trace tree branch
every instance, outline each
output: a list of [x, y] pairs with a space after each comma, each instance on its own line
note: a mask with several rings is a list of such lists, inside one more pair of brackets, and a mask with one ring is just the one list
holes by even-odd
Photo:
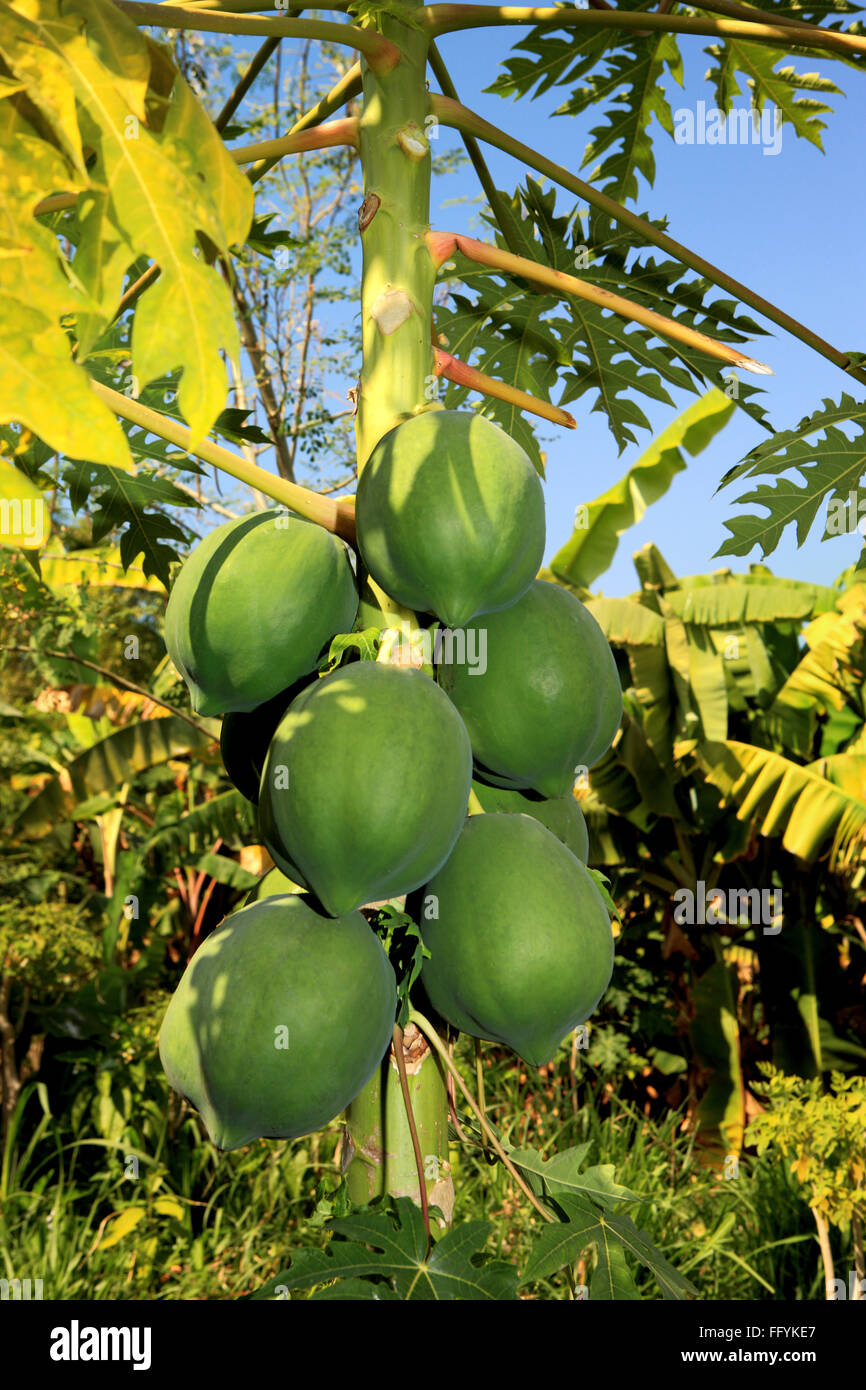
[[[467, 132], [461, 130], [464, 146], [475, 170], [494, 216], [509, 249], [515, 254], [519, 254], [519, 249], [513, 235], [509, 220], [498, 191], [477, 142], [473, 136]], [[455, 102], [459, 102], [458, 94], [447, 68], [438, 52], [435, 43], [431, 41], [428, 53], [428, 58], [431, 68], [444, 94]]]
[[230, 286], [237, 312], [242, 345], [251, 362], [264, 409], [277, 459], [279, 474], [286, 480], [294, 482], [294, 472], [286, 438], [280, 427], [282, 422], [280, 408], [266, 362], [266, 353], [257, 336], [251, 309], [246, 300], [237, 277], [232, 277]]
[[775, 305], [592, 186], [449, 98], [433, 94], [431, 107], [443, 125], [457, 129], [465, 129], [514, 157], [607, 214], [615, 221], [630, 228], [647, 241], [668, 253], [699, 274], [706, 277], [794, 336], [859, 381], [866, 383], [866, 371], [850, 363], [849, 357]]
[[174, 30], [279, 37], [311, 38], [350, 47], [363, 54], [372, 70], [379, 75], [392, 71], [400, 60], [400, 49], [381, 35], [370, 29], [363, 29], [354, 25], [316, 20], [237, 15], [172, 6], [168, 15], [163, 4], [149, 3], [145, 0], [115, 0], [115, 5], [138, 25], [153, 25]]
[[221, 132], [226, 126], [267, 61], [278, 47], [281, 40], [277, 37], [272, 37], [265, 40], [258, 50], [214, 121], [215, 128]]
[[[323, 98], [294, 124], [288, 135], [297, 134], [319, 124], [359, 93], [362, 87], [362, 80], [360, 63], [355, 63]], [[281, 156], [277, 155], [261, 159], [247, 172], [247, 176], [253, 184], [266, 174]]]
[[866, 51], [866, 37], [825, 31], [818, 27], [797, 24], [759, 23], [736, 19], [716, 20], [656, 13], [641, 13], [616, 10], [571, 10], [567, 8], [532, 8], [441, 3], [418, 10], [416, 14], [434, 39], [442, 34], [476, 28], [515, 24], [551, 28], [608, 28], [648, 32], [657, 31], [701, 35], [724, 39], [737, 38], [780, 46], [787, 52], [786, 44], [789, 40], [801, 48], [826, 50], [840, 56]]
[[503, 400], [521, 409], [569, 429], [576, 429], [576, 421], [570, 413], [502, 381], [491, 377], [464, 363], [434, 345], [434, 373], [472, 391]]
[[579, 278], [462, 235], [448, 232], [430, 231], [425, 239], [435, 264], [439, 267], [458, 250], [478, 264], [489, 266], [493, 270], [523, 278], [545, 289], [572, 295], [615, 313], [624, 319], [640, 323], [662, 338], [682, 343], [737, 368], [761, 375], [772, 375], [772, 369], [754, 359], [687, 326], [616, 294], [589, 284]]
[[355, 541], [354, 502], [347, 499], [331, 500], [292, 482], [279, 478], [208, 439], [192, 444], [190, 430], [177, 422], [91, 379], [91, 388], [117, 415], [182, 448], [186, 451], [254, 488], [354, 545]]

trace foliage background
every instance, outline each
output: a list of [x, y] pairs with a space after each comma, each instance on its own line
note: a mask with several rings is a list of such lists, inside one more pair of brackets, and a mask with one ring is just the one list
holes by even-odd
[[[609, 875], [622, 920], [615, 978], [587, 1039], [570, 1039], [552, 1065], [534, 1073], [498, 1048], [485, 1049], [489, 1113], [511, 1143], [551, 1151], [588, 1143], [587, 1162], [616, 1165], [616, 1181], [638, 1195], [629, 1213], [705, 1297], [817, 1298], [824, 1293], [802, 1143], [792, 1164], [754, 1148], [745, 1126], [760, 1111], [765, 1064], [820, 1082], [861, 1077], [866, 1047], [862, 856], [866, 806], [862, 775], [864, 598], [854, 571], [860, 540], [809, 548], [795, 560], [784, 544], [768, 569], [708, 574], [722, 512], [708, 485], [762, 435], [742, 414], [681, 455], [653, 461], [667, 492], [646, 522], [660, 546], [641, 546], [633, 578], [617, 532], [636, 521], [599, 506], [591, 533], [612, 569], [567, 555], [573, 507], [640, 466], [649, 431], [619, 455], [604, 419], [581, 407], [578, 433], [547, 446], [551, 576], [590, 600], [616, 651], [627, 699], [619, 742], [579, 791], [592, 828], [591, 859]], [[32, 440], [24, 463], [55, 470], [56, 555], [36, 574], [21, 553], [0, 551], [4, 658], [0, 691], [0, 811], [8, 833], [0, 922], [3, 1106], [0, 1232], [6, 1276], [44, 1277], [53, 1297], [229, 1297], [252, 1291], [281, 1268], [292, 1243], [323, 1243], [322, 1222], [342, 1209], [334, 1127], [293, 1145], [263, 1143], [220, 1157], [163, 1080], [153, 1042], [169, 994], [191, 951], [265, 868], [248, 804], [227, 784], [218, 759], [216, 720], [194, 726], [161, 640], [164, 587], [117, 550], [129, 517], [112, 494], [95, 510], [90, 480], [77, 470], [72, 493], [60, 485], [60, 463]], [[238, 259], [249, 319], [270, 367], [249, 352], [219, 433], [235, 447], [320, 489], [346, 483], [352, 445], [344, 392], [356, 353], [353, 220], [359, 184], [349, 156], [279, 165], [257, 208], [275, 215]], [[837, 295], [837, 269], [862, 191], [844, 170], [855, 121], [829, 124], [837, 155], [805, 227], [793, 189], [816, 184], [817, 149], [788, 138], [777, 161], [750, 150], [690, 150], [657, 140], [658, 184], [638, 201], [677, 208], [676, 234], [765, 291], [846, 347], [852, 301]], [[673, 892], [702, 873], [723, 885], [783, 885], [794, 901], [783, 944], [731, 921], [718, 931], [684, 930], [673, 919]], [[493, 1221], [489, 1252], [527, 1266], [536, 1221], [501, 1168], [489, 1168], [478, 1145], [455, 1150], [459, 1214]], [[182, 552], [193, 534], [254, 501], [239, 486], [219, 487], [205, 469], [182, 479], [170, 454], [155, 456], [157, 535]], [[772, 339], [774, 424], [794, 425], [804, 401], [839, 392], [839, 375], [799, 345]], [[214, 116], [240, 63], [239, 45], [184, 38], [176, 57]], [[593, 115], [548, 119], [559, 92], [529, 109], [520, 133], [572, 167]], [[478, 97], [477, 39], [442, 41], [459, 88], [485, 114], [507, 126], [515, 114], [496, 97]], [[445, 139], [439, 166], [450, 175], [439, 224], [491, 235]], [[334, 78], [334, 54], [318, 65], [296, 48], [279, 73], [289, 113]], [[526, 183], [522, 209], [560, 253], [581, 241], [560, 220], [569, 201]], [[850, 1188], [864, 1177], [845, 1168], [839, 1221], [830, 1232], [840, 1270], [857, 1257]], [[243, 142], [275, 133], [266, 83], [230, 137]], [[785, 775], [782, 806], [753, 797], [755, 758]], [[567, 1298], [564, 1275], [530, 1282], [528, 1297]], [[288, 416], [291, 430], [275, 452], [264, 428]], [[577, 1278], [590, 1280], [599, 1255], [589, 1247], [576, 1261]], [[670, 424], [671, 405], [647, 405], [649, 427]], [[491, 155], [500, 188], [514, 188], [515, 170]], [[510, 39], [484, 35], [484, 61], [492, 62]], [[168, 376], [148, 389], [169, 406], [176, 380]], [[633, 1293], [655, 1298], [655, 1284], [637, 1268]], [[597, 594], [604, 587], [630, 592], [615, 607]], [[122, 363], [124, 330], [106, 348]], [[472, 1056], [463, 1039], [456, 1054], [467, 1070]]]

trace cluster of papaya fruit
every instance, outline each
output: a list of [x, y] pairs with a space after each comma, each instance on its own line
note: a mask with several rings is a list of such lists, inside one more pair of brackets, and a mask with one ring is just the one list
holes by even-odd
[[172, 587], [166, 614], [166, 644], [199, 714], [222, 715], [221, 753], [230, 779], [258, 808], [260, 833], [277, 866], [198, 949], [169, 1005], [159, 1038], [163, 1065], [171, 1084], [197, 1106], [216, 1145], [233, 1149], [257, 1137], [298, 1137], [326, 1124], [351, 1102], [380, 1065], [391, 1040], [397, 1000], [395, 971], [360, 907], [409, 895], [426, 950], [419, 982], [434, 1010], [455, 1028], [508, 1045], [533, 1065], [549, 1060], [566, 1034], [594, 1010], [611, 977], [614, 944], [605, 903], [586, 865], [588, 831], [572, 791], [577, 770], [592, 765], [610, 746], [622, 714], [621, 688], [613, 656], [597, 623], [574, 595], [536, 578], [545, 542], [544, 501], [539, 477], [522, 448], [491, 422], [469, 412], [434, 409], [400, 423], [381, 440], [361, 474], [356, 503], [358, 550], [363, 567], [389, 599], [421, 615], [427, 630], [463, 640], [435, 643], [436, 660], [424, 666], [354, 659], [321, 676], [318, 668], [334, 637], [366, 619], [348, 549], [327, 531], [292, 514], [266, 511], [221, 526], [194, 549]]

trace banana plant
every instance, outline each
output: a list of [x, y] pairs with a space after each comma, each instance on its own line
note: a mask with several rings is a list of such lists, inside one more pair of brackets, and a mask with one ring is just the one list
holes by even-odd
[[[852, 914], [864, 868], [863, 660], [866, 623], [863, 588], [855, 572], [836, 588], [776, 577], [762, 564], [747, 572], [678, 577], [654, 545], [646, 545], [633, 556], [641, 588], [627, 599], [593, 596], [590, 587], [611, 561], [621, 536], [687, 465], [682, 453], [696, 454], [730, 417], [722, 394], [716, 391], [682, 414], [611, 489], [577, 509], [573, 536], [552, 559], [545, 576], [576, 591], [601, 625], [617, 656], [624, 692], [624, 717], [613, 747], [576, 788], [591, 831], [591, 860], [613, 876], [614, 891], [653, 892], [661, 899], [665, 961], [681, 960], [691, 1075], [689, 1092], [705, 1138], [720, 1137], [727, 1151], [739, 1151], [750, 1101], [743, 1075], [743, 1053], [755, 1048], [740, 1031], [759, 977], [761, 1006], [775, 1061], [805, 1075], [862, 1063], [866, 1050], [826, 1015], [834, 1002], [851, 1003], [838, 967], [838, 950], [859, 952], [866, 941]], [[741, 890], [761, 901], [757, 924], [739, 911]], [[830, 871], [822, 901], [810, 866], [826, 860]]]

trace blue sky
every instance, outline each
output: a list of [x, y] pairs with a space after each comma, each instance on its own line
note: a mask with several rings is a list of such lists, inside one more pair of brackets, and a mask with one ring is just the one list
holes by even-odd
[[[863, 147], [866, 107], [862, 73], [828, 59], [785, 59], [799, 72], [818, 72], [833, 79], [847, 95], [827, 98], [835, 109], [823, 134], [824, 153], [783, 125], [779, 153], [766, 155], [760, 145], [678, 145], [653, 121], [656, 179], [652, 189], [642, 181], [637, 211], [667, 216], [669, 234], [725, 269], [841, 349], [866, 349], [863, 229], [866, 211]], [[733, 508], [737, 485], [713, 497], [721, 475], [767, 434], [739, 411], [714, 442], [678, 477], [667, 496], [653, 505], [642, 522], [624, 535], [614, 564], [595, 586], [609, 594], [625, 594], [637, 587], [631, 554], [648, 540], [656, 543], [676, 573], [689, 574], [726, 566], [739, 571], [762, 557], [757, 549], [748, 557], [711, 558], [727, 535], [722, 521], [747, 508]], [[518, 37], [529, 29], [471, 31], [440, 40], [439, 46], [464, 105], [578, 173], [594, 117], [552, 116], [569, 88], [556, 88], [535, 100], [515, 101], [484, 93]], [[578, 431], [554, 431], [547, 446], [548, 556], [569, 537], [575, 504], [602, 493], [638, 458], [650, 435], [619, 456], [603, 416], [591, 413], [584, 400], [576, 408]], [[774, 377], [749, 379], [767, 389], [764, 404], [776, 429], [790, 428], [828, 397], [835, 399], [845, 390], [863, 399], [863, 388], [799, 341], [774, 328], [773, 335], [754, 338], [754, 355], [774, 368]], [[791, 528], [767, 562], [775, 573], [829, 584], [856, 557], [860, 549], [856, 536], [820, 542], [820, 527], [799, 551]], [[672, 109], [714, 105], [713, 89], [705, 80], [709, 39], [679, 36], [685, 63], [684, 89], [665, 81]], [[434, 187], [434, 224], [465, 231], [478, 213], [465, 204], [441, 209], [441, 200], [477, 192], [474, 172], [469, 167]], [[498, 187], [511, 191], [525, 174], [521, 164], [487, 146], [484, 152]], [[640, 401], [655, 429], [664, 428], [676, 412]], [[695, 398], [685, 392], [677, 402], [678, 411]], [[454, 132], [441, 130], [442, 141], [459, 141]], [[561, 193], [561, 207], [573, 206], [572, 195]]]
[[[668, 233], [779, 306], [841, 350], [866, 350], [866, 291], [862, 267], [866, 195], [863, 152], [866, 112], [863, 73], [827, 57], [782, 59], [798, 72], [816, 72], [835, 81], [846, 94], [824, 98], [835, 110], [825, 117], [824, 153], [783, 124], [774, 155], [761, 144], [678, 144], [653, 120], [656, 179], [652, 188], [641, 179], [637, 212], [668, 217]], [[717, 439], [678, 476], [671, 489], [621, 541], [614, 563], [593, 587], [608, 594], [629, 594], [637, 585], [631, 554], [653, 540], [676, 573], [686, 575], [725, 567], [740, 571], [763, 558], [757, 546], [749, 557], [712, 558], [727, 536], [723, 521], [754, 507], [734, 507], [735, 498], [749, 485], [735, 485], [714, 496], [720, 477], [768, 434], [743, 413], [737, 411]], [[568, 86], [555, 88], [539, 98], [514, 100], [484, 93], [528, 25], [470, 31], [441, 39], [438, 46], [464, 104], [586, 179], [591, 171], [580, 167], [591, 127], [599, 122], [597, 111], [578, 118], [552, 115], [568, 94]], [[605, 491], [639, 457], [652, 435], [638, 431], [638, 443], [619, 455], [603, 414], [590, 412], [591, 396], [569, 406], [579, 420], [576, 432], [539, 422], [547, 455], [548, 560], [570, 535], [575, 507]], [[775, 429], [787, 429], [845, 390], [862, 401], [865, 389], [801, 342], [768, 324], [773, 332], [743, 346], [773, 368], [774, 376], [748, 378], [766, 391], [762, 402]], [[791, 527], [766, 563], [778, 574], [829, 584], [856, 559], [861, 547], [856, 534], [821, 542], [822, 523], [799, 550]], [[481, 218], [477, 178], [468, 163], [459, 172], [433, 181], [432, 225], [490, 238]], [[664, 84], [673, 113], [714, 107], [714, 88], [703, 78], [711, 62], [704, 51], [712, 39], [680, 35], [685, 77], [682, 89], [666, 74]], [[519, 162], [489, 146], [482, 147], [497, 186], [511, 192], [528, 172]], [[697, 397], [681, 392], [673, 409], [639, 398], [656, 434]], [[439, 127], [440, 150], [462, 146], [458, 133]], [[559, 207], [568, 211], [576, 200], [561, 190]], [[286, 41], [284, 62], [291, 62], [295, 45]], [[241, 38], [237, 47], [254, 51], [255, 42]]]

